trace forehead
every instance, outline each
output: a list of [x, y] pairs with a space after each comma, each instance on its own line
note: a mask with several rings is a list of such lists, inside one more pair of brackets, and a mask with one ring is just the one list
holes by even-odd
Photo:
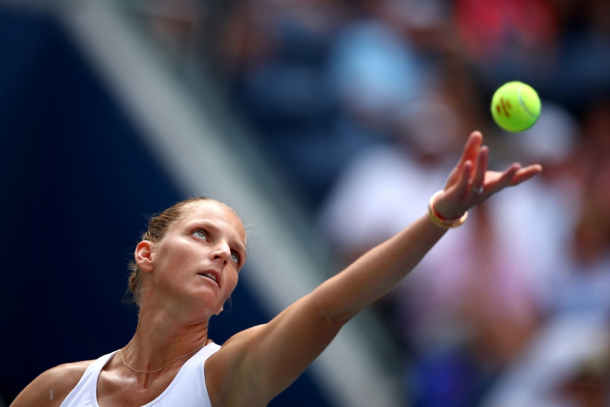
[[245, 241], [246, 236], [244, 227], [240, 219], [231, 208], [224, 204], [213, 200], [203, 200], [187, 204], [182, 210], [183, 215], [177, 223], [177, 226], [185, 226], [193, 223], [202, 222], [212, 223], [218, 228], [234, 234], [241, 240]]

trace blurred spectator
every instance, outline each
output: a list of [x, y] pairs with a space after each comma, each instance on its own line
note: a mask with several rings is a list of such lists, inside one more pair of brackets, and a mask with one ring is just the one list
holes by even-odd
[[580, 2], [573, 0], [561, 1], [539, 0], [460, 0], [455, 3], [456, 24], [465, 49], [487, 92], [493, 92], [500, 84], [513, 80], [520, 80], [534, 86], [546, 99], [551, 99], [576, 112], [581, 111], [590, 100], [610, 92], [610, 36], [607, 1]]
[[[599, 334], [600, 325], [610, 319], [610, 302], [607, 294], [610, 289], [610, 231], [607, 212], [610, 201], [606, 200], [607, 189], [600, 188], [598, 182], [607, 183], [607, 141], [610, 136], [610, 126], [606, 125], [604, 103], [596, 105], [586, 114], [582, 129], [585, 135], [577, 145], [573, 141], [573, 135], [566, 139], [566, 130], [580, 132], [573, 119], [568, 120], [553, 104], [545, 103], [544, 112], [553, 111], [552, 127], [545, 129], [545, 120], [537, 124], [532, 131], [545, 130], [544, 137], [532, 137], [531, 131], [515, 138], [530, 151], [538, 151], [551, 160], [545, 165], [544, 176], [536, 181], [544, 181], [557, 192], [563, 189], [564, 195], [549, 194], [549, 189], [534, 185], [542, 193], [537, 199], [537, 206], [545, 209], [538, 215], [546, 217], [559, 200], [565, 208], [563, 212], [552, 211], [548, 221], [559, 221], [544, 228], [531, 222], [518, 222], [528, 225], [534, 233], [534, 239], [528, 243], [541, 253], [540, 259], [548, 258], [532, 270], [540, 278], [542, 291], [546, 312], [544, 324], [537, 330], [533, 346], [523, 355], [515, 359], [507, 377], [500, 382], [499, 391], [489, 406], [512, 406], [518, 399], [521, 406], [585, 406], [608, 405], [608, 387], [602, 385], [604, 377], [592, 378], [577, 369], [585, 349], [596, 349], [603, 345], [606, 336]], [[551, 401], [546, 402], [551, 387], [557, 389]], [[586, 384], [592, 385], [588, 392], [583, 391]], [[550, 232], [543, 236], [538, 233], [543, 230]], [[539, 257], [531, 253], [530, 260]]]
[[[375, 306], [409, 353], [407, 389], [413, 393], [414, 406], [477, 406], [499, 377], [560, 315], [610, 315], [610, 158], [610, 102], [604, 100], [610, 92], [610, 2], [603, 0], [580, 2], [576, 0], [381, 0], [335, 1], [311, 0], [249, 0], [234, 3], [223, 12], [220, 44], [224, 79], [230, 84], [235, 105], [255, 130], [261, 147], [277, 165], [286, 182], [299, 192], [316, 213], [319, 227], [344, 265], [424, 214], [429, 197], [442, 186], [457, 157], [463, 138], [474, 129], [482, 130], [495, 155], [489, 166], [500, 169], [513, 161], [543, 164], [543, 175], [514, 191], [480, 206], [461, 229], [449, 232], [402, 285]], [[544, 100], [541, 118], [533, 128], [520, 134], [505, 134], [489, 127], [488, 96], [504, 82], [521, 79], [536, 88]], [[564, 390], [577, 397], [580, 379], [575, 379]], [[204, 6], [199, 13], [209, 20], [211, 9]]]
[[[323, 205], [318, 224], [346, 264], [372, 245], [379, 243], [399, 231], [424, 213], [429, 197], [444, 185], [447, 175], [457, 159], [457, 153], [466, 133], [460, 110], [459, 101], [445, 93], [433, 93], [423, 97], [417, 102], [405, 106], [399, 120], [400, 125], [395, 144], [368, 150], [357, 157], [347, 166]], [[409, 297], [409, 310], [417, 309], [407, 319], [400, 309], [400, 297], [406, 297], [404, 290], [398, 290], [376, 304], [378, 315], [393, 326], [404, 346], [417, 346], [419, 352], [425, 353], [415, 381], [419, 383], [421, 402], [433, 405], [444, 397], [459, 402], [473, 397], [472, 382], [479, 379], [467, 354], [455, 354], [456, 358], [449, 361], [458, 365], [449, 365], [446, 356], [439, 357], [440, 338], [424, 338], [426, 327], [442, 307], [432, 302], [444, 296], [444, 304], [452, 303], [455, 297], [446, 290], [457, 280], [449, 275], [431, 269], [436, 280], [444, 283], [435, 285], [438, 290], [433, 293], [422, 285], [412, 291], [420, 293]], [[461, 250], [463, 241], [471, 235], [474, 224], [470, 223], [445, 237], [422, 262], [415, 274], [425, 274], [422, 269], [435, 268]], [[454, 391], [427, 387], [437, 385], [451, 388], [458, 377], [469, 382], [461, 395]], [[418, 301], [425, 302], [425, 307], [414, 306]], [[445, 324], [444, 334], [448, 334], [449, 324]], [[417, 282], [410, 277], [411, 287]], [[444, 336], [451, 341], [454, 334]], [[423, 345], [428, 342], [428, 349]]]
[[517, 191], [494, 204], [498, 207], [497, 219], [508, 240], [512, 240], [511, 245], [517, 248], [519, 261], [524, 263], [520, 268], [522, 274], [531, 282], [531, 286], [536, 288], [540, 304], [547, 312], [551, 312], [557, 300], [556, 283], [571, 260], [572, 253], [570, 249], [573, 231], [577, 223], [582, 204], [582, 184], [577, 176], [577, 167], [580, 127], [575, 118], [563, 107], [549, 101], [543, 101], [544, 106], [540, 119], [532, 129], [516, 134], [505, 134], [505, 142], [510, 156], [515, 160], [523, 162], [540, 162], [545, 170], [526, 191]]
[[175, 55], [183, 56], [187, 52], [189, 45], [195, 40], [201, 16], [199, 4], [190, 0], [157, 0], [147, 2], [144, 10], [151, 16], [148, 20], [150, 28], [157, 39], [166, 47], [173, 51]]
[[413, 48], [408, 45], [404, 38], [400, 38], [389, 26], [381, 21], [364, 20], [354, 22], [343, 29], [339, 35], [333, 51], [330, 69], [332, 83], [347, 109], [364, 122], [368, 121], [378, 126], [391, 123], [399, 110], [405, 105], [422, 96], [423, 90], [430, 86], [430, 75], [426, 73], [424, 64]]
[[608, 211], [610, 202], [610, 102], [602, 102], [593, 106], [586, 112], [583, 122], [583, 142], [578, 151], [575, 173], [579, 176], [583, 189], [582, 196], [583, 202], [582, 207], [576, 214], [576, 222], [573, 228], [570, 245], [568, 249], [570, 257], [564, 264], [563, 270], [554, 287], [556, 298], [556, 312], [572, 312], [584, 314], [599, 313], [610, 318], [610, 299], [608, 295], [610, 291], [610, 215]]
[[429, 94], [416, 103], [404, 107], [397, 121], [397, 131], [394, 143], [369, 149], [357, 156], [346, 166], [321, 208], [318, 221], [319, 226], [346, 265], [373, 245], [377, 244], [393, 235], [420, 216], [430, 196], [444, 184], [447, 175], [454, 164], [459, 147], [464, 139], [464, 127], [456, 108], [457, 102], [447, 95]]
[[[608, 342], [610, 333], [608, 322], [597, 315], [565, 315], [553, 318], [539, 330], [537, 335], [522, 355], [506, 368], [502, 376], [491, 390], [489, 395], [480, 405], [484, 407], [562, 407], [607, 406], [608, 398]], [[587, 391], [582, 385], [591, 385]]]
[[[256, 56], [249, 55], [248, 64], [235, 69], [234, 88], [234, 99], [250, 121], [255, 125], [262, 147], [284, 172], [284, 177], [294, 190], [300, 190], [311, 206], [316, 206], [344, 164], [355, 154], [376, 141], [366, 129], [362, 129], [352, 123], [344, 116], [334, 88], [328, 76], [328, 60], [338, 23], [345, 19], [344, 9], [333, 3], [321, 3], [313, 1], [303, 1], [290, 4], [274, 5], [271, 10], [274, 18], [267, 17], [255, 27], [266, 34], [253, 33], [260, 43], [256, 49], [264, 54]], [[245, 41], [243, 48], [247, 49], [249, 41]]]
[[575, 406], [582, 407], [605, 407], [610, 405], [610, 346], [606, 345], [605, 347], [594, 352], [581, 362], [575, 372], [561, 384], [558, 391], [564, 399], [566, 399]]
[[[499, 372], [523, 350], [548, 311], [552, 295], [549, 289], [559, 266], [564, 263], [567, 243], [578, 207], [579, 188], [566, 163], [571, 156], [578, 132], [577, 124], [563, 108], [547, 103], [539, 123], [531, 130], [521, 135], [510, 135], [510, 142], [504, 142], [504, 150], [514, 150], [511, 156], [523, 158], [522, 163], [541, 162], [545, 168], [545, 175], [527, 187], [486, 203], [473, 212], [464, 226], [447, 234], [422, 262], [410, 277], [380, 307], [386, 315], [392, 312], [394, 327], [404, 344], [414, 350], [415, 369], [410, 372], [417, 406], [444, 405], [453, 406], [474, 405]], [[369, 247], [389, 237], [421, 215], [430, 196], [444, 185], [444, 179], [457, 158], [455, 154], [460, 134], [467, 134], [457, 104], [436, 96], [411, 105], [400, 146], [367, 151], [351, 164], [337, 183], [321, 213], [319, 225], [347, 262]], [[495, 163], [493, 156], [491, 166], [506, 165]]]
[[[564, 357], [575, 344], [571, 330], [582, 333], [579, 340], [591, 347], [599, 345], [598, 331], [580, 332], [578, 323], [587, 318], [610, 320], [610, 65], [610, 0], [543, 0], [229, 0], [221, 2], [189, 0], [153, 0], [124, 6], [145, 16], [152, 33], [179, 62], [198, 60], [228, 89], [237, 111], [253, 129], [261, 148], [277, 166], [279, 175], [308, 202], [322, 233], [343, 266], [424, 214], [429, 197], [443, 186], [466, 135], [474, 129], [482, 130], [493, 151], [489, 167], [501, 169], [514, 161], [543, 164], [544, 174], [519, 188], [474, 209], [465, 225], [448, 233], [404, 283], [373, 307], [404, 346], [407, 362], [406, 386], [415, 407], [462, 407], [479, 405], [493, 386], [523, 375], [517, 386], [528, 387], [524, 359], [538, 360], [529, 367], [548, 379], [554, 371], [557, 354]], [[565, 365], [569, 375], [560, 377], [548, 404], [537, 398], [532, 406], [610, 406], [607, 353], [587, 357], [578, 356]], [[544, 100], [541, 118], [531, 130], [516, 134], [501, 133], [494, 127], [489, 128], [488, 96], [505, 81], [521, 80], [535, 87]]]
[[[455, 4], [455, 10], [456, 22], [460, 36], [467, 51], [472, 58], [483, 63], [500, 61], [521, 66], [523, 70], [528, 70], [537, 63], [543, 62], [544, 57], [549, 57], [547, 51], [551, 51], [556, 43], [559, 32], [558, 21], [551, 4], [546, 0], [458, 0]], [[545, 64], [553, 63], [552, 59]]]

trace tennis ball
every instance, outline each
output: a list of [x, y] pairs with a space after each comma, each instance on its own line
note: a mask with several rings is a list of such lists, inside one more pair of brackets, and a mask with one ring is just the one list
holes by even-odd
[[541, 112], [541, 102], [535, 90], [528, 85], [517, 81], [509, 82], [500, 87], [493, 95], [491, 106], [491, 112], [495, 121], [501, 128], [510, 132], [518, 132], [526, 130], [535, 124]]

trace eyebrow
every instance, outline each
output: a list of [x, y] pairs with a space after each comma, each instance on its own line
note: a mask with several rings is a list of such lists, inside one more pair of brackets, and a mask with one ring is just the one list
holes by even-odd
[[[216, 225], [214, 223], [207, 220], [197, 220], [188, 225], [192, 228], [198, 225], [202, 225], [211, 230], [215, 233], [219, 233], [221, 229]], [[237, 250], [240, 252], [242, 265], [245, 261], [247, 256], [246, 248], [239, 240], [235, 240], [233, 245], [237, 246]]]

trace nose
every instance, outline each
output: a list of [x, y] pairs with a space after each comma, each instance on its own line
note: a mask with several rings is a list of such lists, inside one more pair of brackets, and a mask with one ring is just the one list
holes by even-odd
[[219, 243], [215, 245], [211, 255], [213, 260], [216, 260], [221, 259], [226, 262], [230, 258], [231, 252], [229, 245], [225, 242], [217, 242]]

